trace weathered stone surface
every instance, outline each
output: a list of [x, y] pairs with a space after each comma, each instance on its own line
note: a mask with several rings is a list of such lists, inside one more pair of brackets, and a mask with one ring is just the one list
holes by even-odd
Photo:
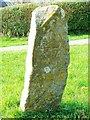
[[46, 109], [51, 110], [59, 106], [66, 83], [67, 76], [68, 74], [67, 70], [69, 62], [69, 45], [67, 35], [67, 21], [64, 10], [63, 10], [56, 5], [49, 5], [51, 6], [39, 7], [37, 8], [33, 11], [32, 16], [31, 25], [28, 43], [28, 50], [26, 62], [26, 69], [25, 78], [24, 89], [22, 93], [20, 106], [23, 111], [28, 111], [26, 110], [32, 111], [41, 110], [39, 109], [48, 110]]

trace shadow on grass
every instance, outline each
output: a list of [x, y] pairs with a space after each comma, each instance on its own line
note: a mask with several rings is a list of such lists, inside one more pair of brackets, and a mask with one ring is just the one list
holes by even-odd
[[15, 118], [28, 119], [34, 119], [35, 117], [35, 120], [40, 119], [50, 120], [50, 118], [52, 118], [56, 120], [57, 119], [66, 119], [64, 118], [68, 119], [66, 118], [73, 119], [82, 119], [80, 120], [88, 119], [88, 108], [82, 104], [76, 103], [72, 102], [74, 103], [67, 103], [69, 104], [64, 103], [56, 109], [52, 111], [43, 111], [43, 110], [35, 112], [25, 112], [17, 111], [15, 114]]

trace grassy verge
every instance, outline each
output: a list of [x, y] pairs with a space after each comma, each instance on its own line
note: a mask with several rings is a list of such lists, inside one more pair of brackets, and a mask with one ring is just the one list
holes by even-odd
[[24, 37], [25, 38], [15, 38], [17, 37], [13, 38], [5, 37], [1, 37], [0, 40], [0, 47], [13, 46], [26, 45], [28, 42], [28, 38]]
[[68, 38], [69, 36], [69, 40], [79, 40], [88, 39], [89, 35], [89, 33], [81, 33], [77, 34], [73, 33], [69, 33]]
[[[0, 37], [0, 47], [11, 46], [15, 46], [24, 45], [28, 44], [28, 37], [22, 38], [14, 38], [4, 37]], [[69, 40], [73, 40], [86, 39], [88, 38], [88, 33], [80, 34], [69, 33], [68, 38], [69, 36]]]
[[88, 56], [87, 58], [88, 53], [88, 49], [87, 45], [82, 45], [84, 46], [71, 46], [70, 51], [71, 52], [70, 57], [71, 59], [69, 67], [69, 73], [67, 83], [63, 97], [61, 107], [52, 112], [42, 112], [44, 111], [32, 113], [33, 112], [27, 112], [23, 113], [22, 111], [19, 111], [19, 107], [21, 94], [23, 88], [24, 80], [25, 65], [26, 51], [16, 51], [2, 52], [2, 62], [0, 61], [2, 65], [1, 75], [2, 85], [2, 106], [1, 104], [2, 110], [2, 117], [7, 118], [65, 118], [74, 118], [78, 117], [79, 120], [81, 116], [82, 117], [87, 118], [88, 116], [88, 75]]

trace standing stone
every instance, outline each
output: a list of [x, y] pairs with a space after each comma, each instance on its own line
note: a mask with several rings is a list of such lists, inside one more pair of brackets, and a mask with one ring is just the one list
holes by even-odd
[[23, 111], [28, 111], [47, 110], [51, 110], [58, 107], [60, 104], [62, 96], [66, 83], [67, 76], [68, 74], [67, 70], [69, 62], [69, 44], [67, 34], [67, 21], [64, 10], [60, 8], [56, 5], [49, 5], [51, 6], [40, 7], [36, 8], [32, 13], [31, 25], [29, 37], [28, 42], [28, 50], [26, 62], [26, 69], [25, 78], [24, 89], [22, 93], [21, 99], [20, 106]]

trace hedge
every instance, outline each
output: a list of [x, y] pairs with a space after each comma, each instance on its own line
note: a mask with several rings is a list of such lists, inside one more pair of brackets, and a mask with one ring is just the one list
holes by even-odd
[[68, 28], [69, 32], [76, 32], [74, 33], [83, 32], [88, 32], [89, 31], [89, 27], [90, 21], [89, 22], [88, 18], [90, 11], [89, 13], [89, 8], [90, 4], [89, 6], [90, 3], [88, 2], [73, 2], [71, 3], [67, 2], [69, 3], [64, 3], [60, 4], [59, 2], [59, 6], [60, 6], [67, 12], [68, 18]]
[[[3, 35], [6, 35], [11, 37], [11, 36], [15, 37], [13, 36], [27, 36], [28, 33], [30, 28], [31, 14], [34, 9], [39, 6], [40, 6], [40, 4], [30, 3], [29, 4], [15, 5], [17, 6], [9, 7], [5, 7], [0, 9], [0, 13], [2, 14], [2, 31]], [[90, 3], [88, 2], [80, 2], [74, 3], [76, 2], [70, 3], [71, 2], [63, 3], [57, 2], [59, 3], [51, 3], [53, 4], [57, 4], [64, 9], [68, 17], [68, 28], [69, 32], [76, 32], [80, 31], [81, 32], [85, 32], [89, 30], [88, 26], [89, 24], [88, 16], [89, 14], [89, 5]], [[42, 7], [44, 5], [43, 3]]]
[[30, 25], [31, 15], [32, 11], [38, 6], [35, 4], [22, 4], [24, 5], [19, 4], [21, 5], [17, 5], [10, 7], [5, 7], [1, 9], [0, 10], [0, 11], [2, 15], [2, 31], [3, 35], [11, 36], [15, 37], [13, 36], [27, 36], [28, 31], [29, 33]]

